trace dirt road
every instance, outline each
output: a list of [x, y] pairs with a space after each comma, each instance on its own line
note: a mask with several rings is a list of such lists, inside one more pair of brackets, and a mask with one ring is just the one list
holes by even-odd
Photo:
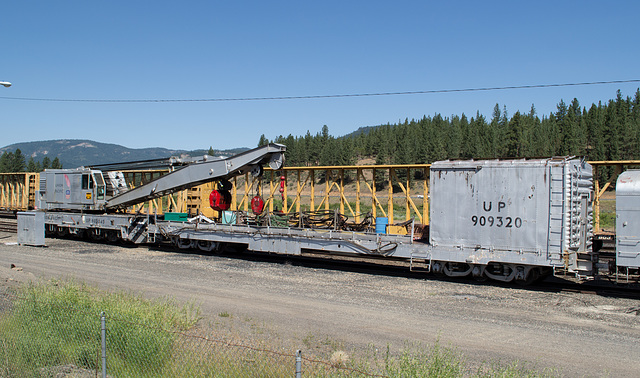
[[[0, 281], [4, 284], [31, 278], [74, 277], [105, 289], [117, 288], [139, 292], [149, 297], [170, 296], [182, 301], [192, 300], [200, 304], [205, 318], [213, 322], [232, 322], [233, 331], [253, 338], [258, 328], [261, 336], [280, 340], [292, 350], [314, 348], [321, 344], [341, 345], [348, 349], [359, 349], [371, 344], [397, 352], [407, 342], [420, 342], [431, 346], [438, 338], [442, 344], [455, 346], [472, 365], [491, 360], [530, 362], [540, 367], [554, 367], [567, 376], [640, 376], [640, 318], [633, 309], [640, 305], [638, 300], [615, 298], [587, 294], [554, 292], [462, 282], [449, 282], [427, 276], [423, 279], [354, 272], [249, 258], [177, 253], [145, 247], [130, 248], [70, 240], [47, 239], [47, 248], [15, 246], [15, 235], [0, 233]], [[23, 269], [19, 272], [9, 269], [11, 263]]]

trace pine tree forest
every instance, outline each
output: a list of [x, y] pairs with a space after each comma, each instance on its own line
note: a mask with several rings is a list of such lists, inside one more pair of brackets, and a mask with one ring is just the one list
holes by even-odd
[[47, 168], [57, 169], [62, 168], [62, 165], [57, 157], [52, 160], [46, 156], [40, 161], [35, 161], [31, 156], [28, 161], [27, 161], [19, 148], [12, 152], [4, 152], [0, 157], [0, 173], [32, 172], [40, 172]]
[[[372, 128], [365, 132], [356, 135], [337, 138], [330, 136], [328, 127], [324, 126], [321, 132], [313, 136], [309, 131], [303, 136], [279, 136], [272, 141], [287, 145], [286, 160], [288, 166], [339, 165], [350, 165], [365, 157], [375, 159], [375, 164], [418, 164], [450, 159], [524, 158], [562, 156], [580, 156], [592, 161], [607, 160], [625, 160], [640, 159], [640, 88], [633, 98], [624, 98], [619, 90], [615, 99], [584, 107], [575, 98], [568, 104], [561, 100], [557, 105], [557, 110], [549, 115], [538, 115], [533, 104], [527, 113], [517, 112], [510, 116], [507, 109], [496, 103], [490, 120], [479, 113], [470, 118], [463, 114], [444, 117], [440, 114]], [[258, 144], [263, 145], [270, 141], [262, 134]]]

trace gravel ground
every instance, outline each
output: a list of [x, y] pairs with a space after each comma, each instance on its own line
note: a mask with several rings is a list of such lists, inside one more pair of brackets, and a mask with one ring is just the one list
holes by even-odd
[[[526, 362], [541, 368], [556, 368], [562, 376], [640, 376], [640, 318], [637, 314], [638, 300], [577, 293], [570, 293], [467, 282], [452, 282], [427, 275], [423, 278], [409, 278], [392, 274], [370, 274], [278, 259], [274, 261], [248, 256], [209, 256], [180, 253], [145, 247], [134, 248], [69, 240], [47, 239], [47, 247], [17, 246], [14, 234], [0, 233], [0, 289], [28, 280], [56, 277], [73, 277], [106, 289], [125, 289], [151, 297], [172, 297], [182, 301], [194, 301], [200, 305], [206, 323], [239, 339], [267, 338], [271, 345], [284, 346], [289, 352], [300, 348], [305, 353], [323, 354], [325, 349], [343, 348], [352, 353], [373, 347], [398, 351], [409, 343], [432, 345], [438, 338], [441, 344], [453, 346], [465, 356], [469, 366], [477, 366], [487, 361]], [[11, 263], [20, 269], [11, 269]]]

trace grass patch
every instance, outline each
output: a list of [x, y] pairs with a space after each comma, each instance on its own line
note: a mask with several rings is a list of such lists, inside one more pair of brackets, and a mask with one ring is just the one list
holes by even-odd
[[193, 305], [180, 306], [169, 300], [149, 301], [128, 293], [106, 293], [89, 286], [69, 281], [51, 281], [51, 282], [24, 286], [16, 292], [12, 312], [0, 320], [0, 376], [23, 376], [38, 375], [39, 369], [69, 364], [90, 370], [97, 370], [101, 365], [101, 324], [100, 313], [105, 312], [108, 332], [107, 345], [109, 356], [110, 373], [120, 376], [134, 376], [152, 367], [160, 373], [170, 360], [175, 334], [161, 330], [184, 331], [195, 325], [199, 318], [199, 309]]
[[334, 356], [347, 354], [339, 350], [334, 352], [329, 360], [334, 365], [335, 371], [327, 375], [323, 373], [310, 376], [329, 376], [334, 377], [361, 376], [365, 374], [374, 374], [390, 378], [431, 377], [460, 378], [465, 377], [488, 378], [498, 377], [502, 378], [531, 377], [529, 378], [556, 377], [561, 375], [554, 369], [539, 369], [535, 366], [517, 361], [506, 364], [498, 362], [484, 363], [475, 371], [469, 368], [463, 355], [456, 348], [442, 345], [438, 339], [433, 346], [426, 346], [419, 343], [409, 344], [398, 354], [392, 354], [388, 346], [382, 356], [376, 349], [371, 348], [363, 358], [350, 360], [340, 360], [340, 363], [334, 363]]
[[[101, 291], [87, 285], [70, 281], [53, 281], [23, 286], [13, 295], [11, 311], [0, 314], [0, 377], [47, 376], [65, 366], [97, 372], [101, 369], [100, 313], [106, 313], [107, 345], [107, 371], [110, 376], [125, 377], [252, 377], [256, 376], [287, 377], [293, 375], [295, 360], [293, 353], [274, 347], [264, 340], [258, 340], [258, 346], [249, 346], [246, 341], [229, 341], [209, 339], [193, 332], [200, 318], [199, 308], [192, 304], [180, 305], [171, 300], [149, 300], [123, 292], [110, 293]], [[389, 347], [382, 356], [373, 348], [364, 352], [346, 351], [342, 342], [309, 334], [301, 340], [308, 350], [303, 353], [303, 372], [306, 377], [347, 377], [375, 374], [390, 377], [541, 377], [558, 375], [547, 371], [540, 372], [517, 362], [507, 365], [492, 363], [472, 372], [467, 367], [463, 357], [455, 348], [443, 346], [438, 342], [431, 346], [410, 345], [393, 355]], [[309, 349], [326, 354], [325, 358], [316, 358]], [[232, 317], [228, 312], [219, 312], [218, 317]]]
[[616, 217], [615, 210], [614, 212], [600, 213], [600, 228], [604, 230], [613, 231], [615, 231], [616, 223]]
[[454, 349], [441, 346], [438, 341], [434, 346], [430, 348], [421, 347], [420, 345], [412, 346], [404, 350], [399, 357], [394, 358], [389, 356], [389, 352], [385, 357], [385, 372], [387, 376], [392, 377], [463, 377], [466, 370], [462, 355]]

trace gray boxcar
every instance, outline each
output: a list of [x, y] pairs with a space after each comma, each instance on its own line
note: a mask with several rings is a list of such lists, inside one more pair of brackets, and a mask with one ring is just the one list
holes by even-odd
[[[545, 267], [562, 268], [578, 274], [588, 274], [591, 270], [591, 262], [579, 258], [590, 251], [592, 228], [592, 167], [583, 160], [563, 158], [548, 159], [465, 161], [443, 161], [434, 163], [431, 167], [430, 188], [430, 243], [436, 251], [448, 249], [454, 252], [449, 261], [461, 261], [470, 264], [486, 264], [497, 261], [502, 263]], [[498, 273], [506, 276], [511, 275], [515, 265], [508, 269]]]
[[616, 265], [621, 267], [634, 268], [640, 267], [640, 170], [629, 170], [619, 175], [616, 185]]

